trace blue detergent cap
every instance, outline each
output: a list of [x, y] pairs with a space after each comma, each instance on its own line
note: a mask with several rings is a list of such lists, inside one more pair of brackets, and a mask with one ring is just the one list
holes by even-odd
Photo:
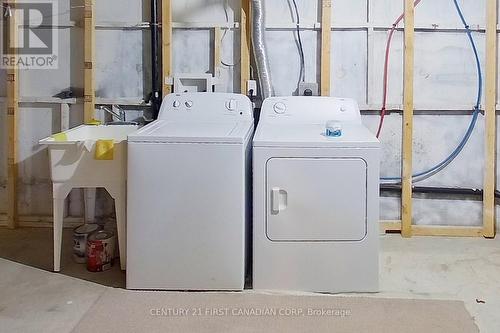
[[329, 137], [340, 137], [342, 134], [342, 130], [341, 123], [337, 121], [328, 121], [326, 124], [326, 128], [325, 135]]

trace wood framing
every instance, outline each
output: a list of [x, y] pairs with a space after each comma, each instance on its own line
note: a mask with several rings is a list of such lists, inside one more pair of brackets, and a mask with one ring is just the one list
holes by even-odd
[[172, 74], [172, 0], [162, 0], [161, 4], [162, 12], [161, 24], [162, 24], [162, 68], [162, 93], [163, 97], [169, 94], [173, 91], [172, 86], [172, 82], [170, 81]]
[[[455, 226], [412, 225], [412, 155], [413, 115], [414, 108], [413, 101], [414, 24], [414, 9], [413, 0], [405, 0], [404, 57], [404, 90], [403, 123], [403, 158], [402, 165], [403, 169], [402, 192], [402, 220], [399, 226], [403, 237], [421, 236], [472, 237], [486, 236], [491, 238], [495, 236], [495, 198], [496, 176], [496, 133], [497, 67], [497, 0], [487, 0], [486, 9], [486, 57], [485, 84], [486, 88], [485, 123], [485, 156], [483, 198], [483, 223], [482, 227]], [[398, 221], [380, 221], [380, 230], [386, 232], [398, 229]]]
[[382, 220], [380, 221], [379, 222], [379, 228], [381, 233], [394, 232], [401, 231], [401, 220]]
[[[477, 237], [482, 236], [483, 232], [483, 227], [463, 226], [452, 226], [430, 225], [412, 225], [411, 231], [413, 236], [431, 236], [454, 237]], [[397, 220], [383, 220], [379, 222], [379, 228], [381, 233], [394, 232], [402, 231], [402, 222]]]
[[[368, 28], [367, 31], [367, 79], [366, 100], [366, 106], [374, 105], [375, 98], [373, 90], [367, 87], [375, 87], [375, 75], [374, 71], [375, 65], [374, 47], [375, 43], [374, 31], [373, 28]], [[381, 107], [376, 106], [372, 109], [380, 111]], [[372, 2], [369, 3], [372, 4]]]
[[[61, 103], [60, 105], [59, 103], [60, 117], [60, 132], [67, 131], [70, 127], [70, 104]], [[68, 217], [70, 209], [70, 197], [68, 194], [68, 198], [65, 202], [64, 212], [63, 216], [64, 218]]]
[[495, 237], [495, 198], [496, 176], [496, 105], [497, 94], [496, 92], [497, 86], [497, 0], [487, 0], [486, 7], [486, 59], [485, 82], [485, 145], [483, 199], [483, 235], [486, 237]]
[[95, 113], [95, 75], [94, 71], [95, 63], [95, 19], [94, 14], [95, 0], [85, 0], [84, 3], [84, 123], [90, 122], [94, 119]]
[[331, 88], [331, 26], [332, 26], [331, 22], [332, 0], [322, 0], [321, 23], [321, 81], [320, 86], [321, 92], [321, 96], [329, 96]]
[[403, 237], [412, 237], [412, 157], [413, 151], [412, 147], [413, 139], [413, 96], [414, 74], [414, 7], [413, 0], [404, 0], [404, 91], [403, 93], [404, 97], [403, 101], [404, 105], [403, 117], [402, 170], [402, 204], [401, 208], [402, 220], [402, 224], [401, 233]]
[[[33, 228], [31, 227], [40, 228], [53, 228], [53, 216], [51, 215], [42, 216], [34, 215], [18, 215], [17, 220], [17, 227], [22, 228]], [[84, 217], [73, 217], [69, 216], [64, 218], [64, 228], [74, 228], [84, 223]], [[7, 216], [0, 213], [0, 227], [7, 227]]]
[[457, 226], [444, 226], [422, 225], [412, 225], [412, 235], [417, 236], [431, 236], [454, 237], [477, 237], [482, 235], [483, 227]]
[[248, 91], [247, 82], [251, 79], [250, 70], [251, 39], [251, 13], [250, 0], [241, 0], [240, 29], [240, 40], [241, 70], [241, 76], [240, 81], [241, 93], [248, 96]]
[[[221, 40], [222, 36], [221, 29], [220, 27], [215, 27], [214, 30], [214, 43], [213, 48], [214, 46], [213, 55], [214, 53], [213, 59], [214, 63], [213, 64], [213, 69], [214, 73], [213, 74], [216, 79], [220, 78], [221, 56]], [[217, 84], [215, 84], [213, 88], [215, 93], [217, 90]]]
[[61, 103], [59, 107], [60, 107], [60, 128], [61, 132], [64, 131], [68, 130], [70, 127], [70, 108], [69, 104]]
[[[7, 226], [15, 229], [17, 220], [17, 173], [18, 137], [19, 85], [19, 72], [18, 68], [9, 68], [7, 70], [6, 95], [7, 93], [6, 106], [7, 116], [6, 116], [8, 136], [7, 159]], [[18, 35], [16, 11], [12, 10], [12, 15], [7, 18], [6, 23], [8, 38], [8, 43], [9, 47], [15, 50], [18, 44]], [[11, 5], [15, 6], [15, 1], [9, 1]]]

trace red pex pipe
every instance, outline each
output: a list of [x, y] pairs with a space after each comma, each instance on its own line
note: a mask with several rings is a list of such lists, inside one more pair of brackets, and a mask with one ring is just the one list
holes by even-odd
[[[393, 36], [397, 26], [404, 18], [404, 13], [402, 13], [393, 24], [391, 29], [390, 29], [386, 45], [384, 66], [383, 83], [383, 95], [382, 106], [380, 114], [380, 119], [377, 132], [375, 137], [379, 138], [383, 125], [383, 123], [386, 112], [388, 88], [388, 70], [389, 64], [390, 48]], [[414, 3], [415, 8], [422, 0], [416, 0]]]

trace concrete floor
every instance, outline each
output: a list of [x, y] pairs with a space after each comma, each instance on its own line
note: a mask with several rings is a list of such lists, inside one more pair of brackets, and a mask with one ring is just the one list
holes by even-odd
[[[500, 239], [490, 240], [479, 238], [432, 238], [416, 237], [409, 239], [403, 239], [398, 235], [386, 235], [381, 238], [380, 272], [381, 276], [381, 293], [368, 295], [372, 297], [382, 297], [462, 300], [482, 332], [500, 332]], [[9, 260], [0, 259], [0, 330], [8, 332], [70, 332], [89, 309], [110, 286], [123, 286], [124, 276], [115, 265], [114, 271], [99, 273], [87, 273], [82, 265], [72, 264], [66, 252], [61, 275], [30, 267], [21, 263], [29, 264], [48, 269], [47, 264], [51, 259], [51, 238], [50, 230], [40, 229], [28, 229], [14, 230], [0, 229], [0, 256]], [[71, 244], [65, 243], [65, 252], [69, 251]], [[92, 280], [99, 283], [88, 282], [81, 279]], [[65, 239], [70, 239], [66, 232]]]
[[[52, 272], [53, 266], [53, 236], [51, 228], [22, 228], [11, 230], [4, 228], [0, 228], [0, 258], [6, 259]], [[113, 267], [109, 270], [104, 272], [93, 273], [86, 270], [85, 264], [78, 264], [73, 261], [72, 257], [73, 233], [73, 229], [64, 229], [61, 262], [61, 274], [101, 284], [106, 286], [124, 288], [125, 286], [125, 273], [120, 270], [119, 259], [115, 262]]]
[[387, 235], [382, 237], [381, 242], [380, 270], [381, 278], [381, 292], [375, 296], [460, 300], [464, 301], [466, 308], [475, 319], [476, 323], [482, 332], [500, 332], [500, 238], [493, 240], [477, 238], [414, 237], [410, 239], [404, 239], [397, 235]]

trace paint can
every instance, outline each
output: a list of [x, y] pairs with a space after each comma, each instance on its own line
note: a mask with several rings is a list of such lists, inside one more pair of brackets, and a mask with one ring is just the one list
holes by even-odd
[[84, 224], [75, 228], [73, 232], [73, 258], [76, 263], [86, 263], [86, 246], [88, 237], [93, 233], [100, 230], [100, 226], [96, 224]]
[[[113, 232], [117, 239], [118, 236], [117, 229], [116, 221], [110, 220], [106, 222], [105, 223], [103, 229], [104, 230]], [[115, 259], [119, 258], [119, 247], [118, 243], [115, 243], [115, 247], [114, 256]]]
[[95, 232], [88, 237], [87, 246], [87, 270], [93, 272], [97, 272], [104, 271], [110, 269], [113, 263], [114, 259], [114, 249], [115, 237], [113, 232], [105, 230]]

